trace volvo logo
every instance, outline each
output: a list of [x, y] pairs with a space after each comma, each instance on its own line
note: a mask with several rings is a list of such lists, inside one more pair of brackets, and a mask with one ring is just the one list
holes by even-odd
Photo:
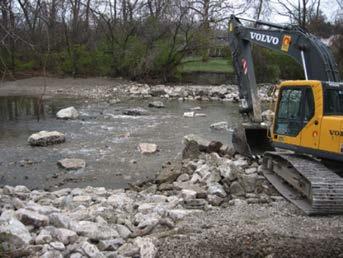
[[279, 43], [279, 39], [280, 38], [269, 35], [254, 32], [250, 32], [251, 39], [275, 45], [278, 45]]
[[329, 130], [331, 136], [343, 136], [343, 131], [333, 130]]

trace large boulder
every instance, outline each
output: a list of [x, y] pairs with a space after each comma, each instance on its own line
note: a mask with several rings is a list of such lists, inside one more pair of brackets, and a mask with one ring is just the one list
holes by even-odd
[[62, 143], [65, 142], [65, 136], [63, 133], [56, 131], [40, 131], [40, 132], [33, 134], [28, 138], [28, 143], [32, 146], [44, 146]]
[[79, 113], [72, 105], [71, 107], [65, 108], [58, 111], [56, 115], [58, 117], [56, 118], [63, 119], [75, 119], [79, 117]]

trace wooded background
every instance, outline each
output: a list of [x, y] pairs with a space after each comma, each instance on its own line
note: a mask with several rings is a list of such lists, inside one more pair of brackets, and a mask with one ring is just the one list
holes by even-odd
[[[343, 70], [343, 19], [342, 14], [343, 0], [334, 1], [340, 9], [334, 17], [326, 17], [323, 13], [321, 0], [279, 0], [276, 5], [266, 0], [139, 0], [0, 0], [0, 71], [3, 78], [14, 78], [26, 73], [35, 74], [49, 73], [54, 75], [83, 76], [121, 76], [135, 80], [143, 80], [170, 81], [178, 78], [183, 64], [191, 57], [200, 57], [202, 62], [208, 62], [214, 57], [230, 61], [231, 55], [226, 43], [219, 39], [227, 36], [227, 18], [233, 13], [257, 19], [262, 19], [277, 23], [280, 16], [287, 17], [289, 21], [323, 38], [327, 38], [342, 72]], [[302, 68], [287, 56], [254, 46], [255, 65], [258, 81], [302, 78]]]

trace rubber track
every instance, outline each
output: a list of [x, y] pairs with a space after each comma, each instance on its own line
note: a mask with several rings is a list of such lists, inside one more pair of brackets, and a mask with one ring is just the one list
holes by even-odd
[[[311, 199], [304, 200], [308, 205], [303, 206], [304, 198], [300, 201], [299, 197], [291, 200], [294, 203], [306, 213], [310, 215], [319, 214], [343, 214], [343, 178], [339, 176], [321, 163], [321, 162], [306, 156], [291, 153], [273, 152], [265, 152], [265, 158], [270, 158], [276, 161], [281, 159], [287, 163], [285, 164], [291, 166], [310, 183], [311, 191]], [[293, 188], [294, 191], [297, 191]]]

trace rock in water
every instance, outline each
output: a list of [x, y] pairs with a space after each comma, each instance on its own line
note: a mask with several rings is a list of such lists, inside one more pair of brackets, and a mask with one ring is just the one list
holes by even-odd
[[142, 108], [133, 108], [131, 109], [127, 109], [122, 112], [124, 115], [133, 116], [139, 116], [148, 115], [148, 111]]
[[139, 151], [143, 154], [150, 154], [154, 153], [158, 151], [158, 146], [156, 144], [146, 143], [140, 143], [138, 147], [139, 147]]
[[33, 134], [28, 138], [28, 143], [32, 146], [44, 146], [56, 144], [65, 142], [65, 136], [63, 133], [56, 131], [40, 131], [40, 132]]
[[72, 106], [67, 108], [61, 109], [61, 110], [57, 112], [56, 116], [58, 117], [56, 118], [63, 119], [75, 119], [79, 117], [79, 112]]
[[195, 116], [195, 112], [185, 112], [183, 115], [184, 117], [193, 118]]
[[71, 159], [67, 158], [65, 159], [59, 160], [57, 164], [61, 167], [68, 170], [76, 170], [80, 169], [85, 168], [86, 164], [86, 162], [82, 159]]
[[212, 129], [219, 130], [228, 130], [228, 123], [224, 121], [220, 122], [218, 122], [210, 125], [211, 130]]
[[164, 108], [165, 107], [163, 102], [159, 101], [154, 101], [150, 103], [149, 104], [148, 106], [150, 107], [159, 108]]

